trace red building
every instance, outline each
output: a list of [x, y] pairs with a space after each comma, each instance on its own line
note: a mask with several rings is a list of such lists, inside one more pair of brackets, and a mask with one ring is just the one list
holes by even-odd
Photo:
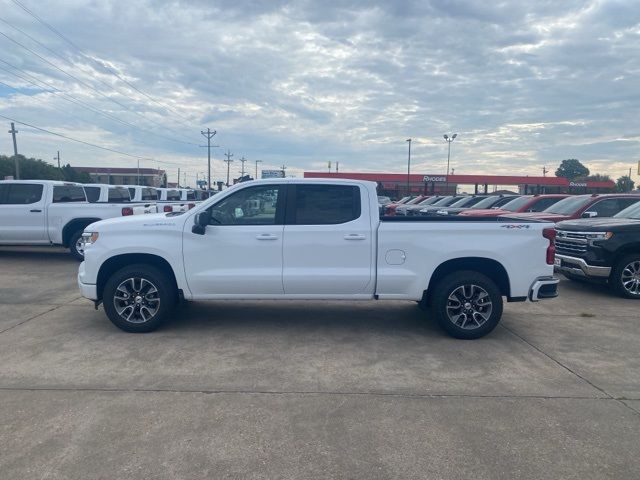
[[570, 181], [562, 177], [481, 175], [454, 175], [434, 174], [413, 174], [409, 175], [388, 173], [304, 172], [304, 178], [339, 178], [365, 180], [377, 182], [379, 186], [379, 194], [397, 198], [404, 196], [409, 192], [413, 195], [422, 194], [437, 194], [462, 192], [475, 193], [490, 193], [497, 189], [507, 189], [524, 194], [549, 193], [568, 193], [572, 194], [589, 193], [608, 193], [615, 190], [615, 181]]

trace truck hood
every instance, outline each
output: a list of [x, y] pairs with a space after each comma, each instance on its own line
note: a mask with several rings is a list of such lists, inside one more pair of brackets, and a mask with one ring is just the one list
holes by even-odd
[[95, 222], [86, 227], [84, 231], [92, 231], [97, 232], [119, 230], [144, 229], [163, 229], [182, 228], [184, 221], [184, 215], [175, 215], [163, 213], [151, 214], [129, 216], [112, 218]]
[[623, 218], [593, 218], [591, 219], [583, 219], [569, 220], [558, 223], [557, 228], [562, 230], [575, 231], [635, 231], [640, 232], [640, 220]]

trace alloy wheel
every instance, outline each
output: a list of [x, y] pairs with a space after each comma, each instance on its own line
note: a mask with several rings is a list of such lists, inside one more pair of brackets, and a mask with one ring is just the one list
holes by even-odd
[[483, 288], [477, 285], [471, 284], [457, 286], [448, 297], [446, 311], [449, 320], [455, 325], [463, 329], [473, 330], [480, 327], [489, 320], [493, 311], [493, 305], [489, 293]]
[[634, 260], [623, 268], [621, 275], [621, 282], [624, 289], [630, 294], [636, 296], [640, 296], [640, 260]]
[[160, 305], [159, 293], [157, 287], [147, 279], [139, 277], [130, 277], [120, 283], [116, 289], [113, 301], [114, 306], [118, 315], [127, 322], [132, 323], [145, 323], [154, 318], [158, 312]]

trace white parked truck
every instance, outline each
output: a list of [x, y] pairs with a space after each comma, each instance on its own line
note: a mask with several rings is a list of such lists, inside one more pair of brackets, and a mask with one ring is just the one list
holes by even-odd
[[163, 213], [180, 212], [185, 212], [196, 206], [196, 196], [194, 190], [173, 188], [157, 188], [157, 199], [158, 211]]
[[558, 280], [553, 277], [555, 231], [549, 223], [492, 218], [404, 217], [379, 217], [375, 182], [341, 180], [273, 179], [242, 183], [224, 191], [184, 213], [160, 214], [97, 222], [85, 228], [85, 260], [79, 267], [78, 282], [82, 296], [104, 305], [107, 316], [117, 327], [130, 332], [151, 332], [165, 320], [178, 300], [257, 299], [408, 300], [422, 304], [448, 333], [459, 338], [478, 338], [490, 332], [501, 318], [504, 297], [511, 302], [556, 297]]
[[144, 203], [140, 201], [133, 201], [128, 187], [120, 185], [102, 184], [85, 184], [83, 185], [87, 199], [90, 203], [102, 203], [125, 204], [132, 209], [134, 215], [143, 214], [157, 213], [155, 201]]
[[83, 185], [69, 182], [37, 180], [9, 180], [0, 182], [0, 245], [61, 245], [68, 248], [73, 256], [82, 260], [84, 244], [82, 240], [82, 232], [86, 226], [100, 220], [116, 217], [133, 215], [133, 210], [128, 205], [91, 203], [87, 201]]

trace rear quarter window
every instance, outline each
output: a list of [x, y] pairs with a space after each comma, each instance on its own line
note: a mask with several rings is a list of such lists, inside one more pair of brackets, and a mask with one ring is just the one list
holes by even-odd
[[99, 199], [100, 191], [100, 187], [84, 187], [85, 192], [87, 200], [92, 203], [96, 203]]

